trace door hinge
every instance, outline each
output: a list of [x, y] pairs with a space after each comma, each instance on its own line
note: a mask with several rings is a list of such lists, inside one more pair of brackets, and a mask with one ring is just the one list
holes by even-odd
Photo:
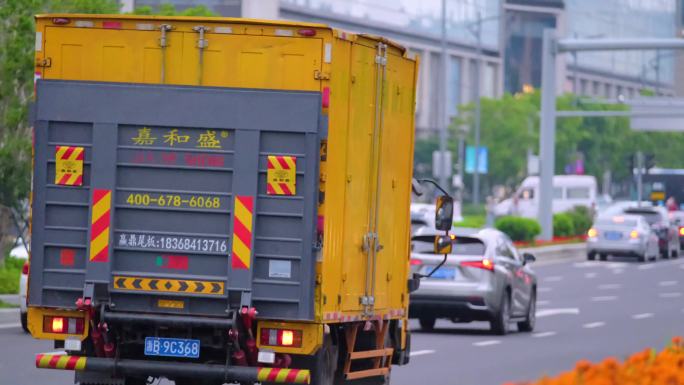
[[49, 57], [45, 58], [36, 60], [36, 66], [39, 67], [45, 67], [43, 68], [51, 67], [51, 58]]
[[381, 66], [386, 66], [387, 62], [387, 44], [382, 43], [378, 43], [377, 50], [377, 54], [375, 57], [375, 63]]
[[373, 306], [374, 304], [374, 297], [372, 296], [361, 296], [359, 299], [361, 305], [368, 306]]
[[314, 79], [317, 80], [328, 80], [330, 79], [330, 75], [329, 73], [318, 71], [320, 70], [315, 70], [314, 73]]

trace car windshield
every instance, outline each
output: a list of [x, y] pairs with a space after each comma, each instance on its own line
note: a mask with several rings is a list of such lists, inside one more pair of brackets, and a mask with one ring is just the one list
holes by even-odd
[[[483, 256], [485, 252], [485, 244], [479, 239], [471, 237], [462, 237], [456, 236], [452, 242], [452, 255], [468, 255]], [[434, 236], [418, 236], [413, 238], [412, 247], [412, 252], [430, 254], [434, 253]]]

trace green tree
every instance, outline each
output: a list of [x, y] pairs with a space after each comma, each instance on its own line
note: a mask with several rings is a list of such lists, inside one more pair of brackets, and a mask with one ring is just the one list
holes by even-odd
[[202, 16], [204, 17], [219, 16], [202, 4], [192, 7], [186, 8], [178, 12], [173, 4], [164, 3], [159, 6], [158, 10], [156, 10], [150, 6], [146, 6], [136, 7], [132, 14], [141, 15], [156, 15], [154, 14], [165, 16]]

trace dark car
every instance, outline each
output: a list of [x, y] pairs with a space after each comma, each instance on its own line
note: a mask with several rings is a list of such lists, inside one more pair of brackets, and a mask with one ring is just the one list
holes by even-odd
[[667, 211], [661, 207], [634, 207], [623, 210], [625, 214], [642, 216], [648, 223], [655, 232], [658, 237], [659, 250], [662, 258], [678, 257], [680, 251], [679, 228], [670, 218]]
[[[502, 232], [491, 229], [459, 231], [452, 235], [452, 253], [447, 256], [446, 263], [436, 271], [431, 277], [422, 279], [419, 289], [412, 293], [410, 299], [410, 318], [418, 318], [423, 331], [433, 329], [436, 319], [441, 318], [449, 319], [455, 322], [489, 321], [493, 332], [497, 334], [506, 334], [509, 330], [510, 324], [516, 322], [520, 331], [533, 331], [535, 323], [537, 278], [528, 265], [535, 259], [531, 254], [520, 255], [509, 238]], [[434, 253], [433, 240], [438, 231], [424, 229], [412, 238], [411, 268], [414, 273], [427, 275], [443, 260], [443, 256]]]

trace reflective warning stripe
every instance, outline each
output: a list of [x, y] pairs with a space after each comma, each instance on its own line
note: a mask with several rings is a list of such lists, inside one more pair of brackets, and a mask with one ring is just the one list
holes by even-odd
[[296, 195], [296, 157], [292, 156], [283, 156], [269, 155], [267, 158], [267, 195]]
[[86, 365], [87, 357], [72, 356], [61, 354], [38, 354], [36, 357], [36, 367], [39, 368], [55, 369], [70, 370], [84, 370]]
[[83, 183], [83, 170], [84, 148], [82, 147], [68, 146], [56, 146], [55, 155], [55, 184], [59, 185], [76, 186], [81, 186]]
[[224, 295], [225, 283], [218, 281], [208, 281], [186, 280], [151, 278], [124, 276], [113, 276], [113, 289], [136, 291], [170, 292], [179, 293], [197, 294]]
[[91, 224], [90, 251], [89, 256], [90, 261], [99, 262], [107, 262], [109, 258], [110, 221], [111, 199], [111, 190], [99, 189], [93, 189]]
[[249, 196], [236, 196], [234, 207], [233, 235], [232, 242], [232, 268], [237, 269], [249, 269], [251, 264], [252, 237], [253, 217], [253, 197]]
[[310, 380], [310, 374], [309, 370], [297, 369], [273, 368], [258, 368], [257, 379], [260, 382], [287, 383], [309, 384]]

